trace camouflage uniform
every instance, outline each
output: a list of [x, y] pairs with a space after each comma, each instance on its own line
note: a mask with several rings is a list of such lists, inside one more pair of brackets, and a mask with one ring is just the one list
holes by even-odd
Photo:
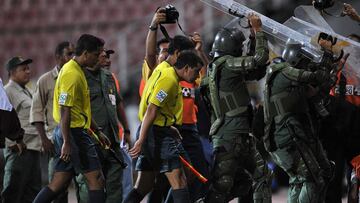
[[[253, 178], [250, 174], [254, 174], [257, 167], [257, 163], [255, 158], [257, 153], [253, 137], [249, 135], [250, 130], [252, 109], [250, 102], [250, 97], [245, 82], [251, 74], [255, 74], [259, 67], [265, 65], [268, 59], [268, 52], [267, 41], [263, 32], [257, 32], [256, 38], [255, 56], [241, 56], [242, 52], [241, 43], [245, 40], [243, 35], [240, 30], [223, 28], [217, 35], [213, 47], [214, 59], [209, 66], [207, 78], [202, 81], [203, 92], [211, 105], [212, 126], [210, 132], [214, 148], [214, 155], [215, 159], [210, 190], [205, 200], [207, 202], [227, 202], [236, 197], [248, 194], [252, 186]], [[256, 188], [262, 188], [261, 183]]]
[[264, 110], [265, 120], [265, 136], [264, 138], [266, 146], [276, 164], [285, 170], [290, 177], [290, 186], [288, 194], [288, 202], [322, 202], [326, 191], [326, 186], [332, 175], [332, 168], [330, 163], [326, 156], [318, 137], [316, 136], [312, 118], [309, 113], [309, 104], [307, 96], [307, 90], [308, 84], [313, 84], [318, 85], [326, 81], [326, 77], [321, 74], [294, 68], [288, 63], [278, 61], [270, 66], [267, 71], [266, 78]]

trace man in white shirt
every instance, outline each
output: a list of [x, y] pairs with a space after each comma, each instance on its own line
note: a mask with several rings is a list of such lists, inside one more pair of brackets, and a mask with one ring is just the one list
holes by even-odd
[[24, 134], [24, 130], [21, 127], [17, 114], [9, 100], [9, 99], [4, 89], [3, 84], [1, 78], [0, 79], [0, 148], [4, 148], [5, 144], [5, 137], [14, 141], [16, 141], [18, 148], [19, 146], [19, 151], [22, 151], [23, 147], [22, 139]]

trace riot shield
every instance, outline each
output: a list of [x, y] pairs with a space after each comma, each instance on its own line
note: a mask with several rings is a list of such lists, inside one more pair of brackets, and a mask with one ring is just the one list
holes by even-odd
[[333, 32], [332, 28], [331, 27], [321, 15], [319, 11], [314, 8], [313, 6], [308, 6], [302, 5], [295, 8], [294, 12], [294, 16], [307, 22], [321, 27], [325, 29]]
[[[360, 68], [359, 70], [360, 64], [360, 43], [357, 42], [346, 37], [340, 35], [336, 33], [331, 29], [330, 30], [323, 27], [330, 27], [325, 20], [320, 20], [320, 18], [323, 19], [321, 15], [318, 16], [319, 20], [312, 22], [317, 23], [321, 22], [326, 24], [321, 26], [317, 24], [312, 24], [296, 17], [292, 17], [283, 24], [307, 36], [312, 38], [312, 42], [316, 44], [319, 34], [322, 32], [337, 38], [337, 43], [333, 46], [333, 50], [335, 54], [339, 55], [340, 51], [342, 50], [346, 53], [350, 53], [350, 55], [343, 70], [342, 71], [345, 76], [352, 77], [357, 82], [356, 86], [360, 86]], [[299, 15], [299, 17], [303, 17], [305, 19], [309, 19], [307, 15], [311, 15], [315, 14], [308, 9], [307, 12], [302, 12], [302, 15]], [[296, 8], [299, 9], [305, 9], [303, 8]], [[353, 89], [349, 91], [354, 91]]]
[[[346, 53], [351, 53], [342, 72], [347, 78], [352, 78], [353, 81], [356, 81], [353, 87], [346, 87], [350, 95], [357, 91], [360, 95], [360, 67], [360, 43], [354, 41], [350, 39], [335, 33], [331, 27], [320, 14], [318, 11], [311, 6], [300, 6], [294, 10], [296, 17], [292, 17], [283, 24], [281, 24], [245, 6], [233, 0], [200, 0], [205, 3], [229, 15], [237, 17], [227, 25], [228, 27], [232, 26], [236, 26], [241, 29], [241, 24], [246, 25], [246, 20], [242, 19], [250, 13], [255, 13], [259, 15], [263, 24], [263, 29], [267, 36], [269, 42], [270, 54], [270, 58], [281, 55], [283, 49], [287, 40], [292, 39], [299, 42], [304, 46], [303, 50], [306, 55], [315, 62], [321, 62], [323, 52], [317, 42], [318, 35], [322, 32], [337, 38], [337, 42], [333, 47], [334, 54], [339, 54], [342, 49]], [[244, 33], [248, 33], [247, 29], [243, 29]]]
[[246, 16], [250, 13], [255, 13], [260, 16], [263, 24], [263, 30], [266, 34], [270, 44], [270, 48], [275, 54], [280, 55], [283, 48], [286, 42], [289, 38], [295, 40], [303, 45], [303, 52], [307, 57], [311, 59], [315, 62], [320, 62], [322, 57], [323, 52], [312, 42], [310, 37], [292, 29], [269, 18], [241, 4], [233, 0], [200, 0], [209, 5], [230, 15], [237, 17], [242, 18]]

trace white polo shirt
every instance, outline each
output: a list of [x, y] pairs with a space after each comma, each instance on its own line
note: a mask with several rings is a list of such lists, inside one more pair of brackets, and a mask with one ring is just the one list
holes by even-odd
[[2, 80], [0, 77], [0, 110], [2, 110], [11, 111], [13, 107], [10, 102], [8, 97], [4, 89]]

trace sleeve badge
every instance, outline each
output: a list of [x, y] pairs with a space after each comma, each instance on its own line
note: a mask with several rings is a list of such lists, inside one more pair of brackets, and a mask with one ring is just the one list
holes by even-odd
[[159, 102], [163, 102], [165, 98], [166, 98], [168, 94], [163, 90], [161, 90], [157, 93], [156, 97]]
[[59, 97], [59, 99], [58, 103], [61, 105], [65, 105], [67, 98], [68, 94], [66, 93], [61, 93]]

